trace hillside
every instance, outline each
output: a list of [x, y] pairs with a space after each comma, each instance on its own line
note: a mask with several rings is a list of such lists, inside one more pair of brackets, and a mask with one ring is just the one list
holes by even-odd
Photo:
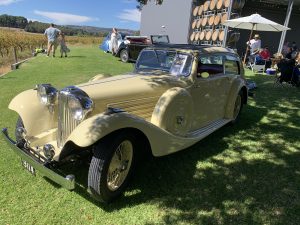
[[[29, 20], [29, 22], [25, 17], [17, 16], [13, 16], [5, 14], [1, 14], [3, 15], [0, 15], [0, 27], [4, 27], [15, 28], [23, 29], [28, 32], [35, 33], [43, 33], [46, 28], [49, 27], [49, 23], [45, 23], [37, 21], [33, 21]], [[67, 25], [56, 25], [57, 28], [63, 31], [66, 35], [73, 36], [105, 36], [113, 29], [111, 28], [106, 28], [89, 26]], [[119, 30], [128, 33], [135, 34], [138, 32], [137, 31], [126, 29], [118, 28]]]

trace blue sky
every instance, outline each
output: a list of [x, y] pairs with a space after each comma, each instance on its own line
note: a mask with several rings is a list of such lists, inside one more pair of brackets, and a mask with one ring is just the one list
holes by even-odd
[[102, 0], [0, 0], [0, 14], [7, 14], [17, 16], [23, 16], [30, 20], [50, 23], [51, 22], [61, 25], [85, 25], [101, 27], [111, 27], [124, 28], [136, 30], [140, 30], [140, 13], [136, 8], [137, 4], [136, 0], [112, 0], [108, 1]]

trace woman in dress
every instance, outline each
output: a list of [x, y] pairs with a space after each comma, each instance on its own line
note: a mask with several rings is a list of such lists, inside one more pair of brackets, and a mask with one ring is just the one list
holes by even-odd
[[117, 53], [118, 45], [118, 33], [116, 28], [114, 28], [112, 29], [111, 40], [110, 38], [111, 42], [111, 51], [113, 55]]

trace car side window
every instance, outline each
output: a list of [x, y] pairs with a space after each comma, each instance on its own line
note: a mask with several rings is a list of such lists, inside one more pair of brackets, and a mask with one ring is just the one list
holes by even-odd
[[223, 75], [224, 73], [223, 60], [223, 56], [219, 55], [209, 55], [205, 56], [202, 56], [199, 58], [197, 72], [197, 76], [201, 78], [200, 74], [204, 72], [209, 73], [209, 75]]
[[228, 56], [228, 54], [225, 58], [224, 63], [224, 70], [226, 75], [235, 75], [240, 74], [239, 59], [233, 56]]

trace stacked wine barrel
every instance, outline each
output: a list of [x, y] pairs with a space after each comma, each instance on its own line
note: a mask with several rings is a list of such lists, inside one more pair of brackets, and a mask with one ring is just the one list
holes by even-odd
[[[192, 14], [192, 18], [190, 39], [190, 43], [195, 44], [201, 44], [221, 46], [225, 38], [225, 27], [221, 24], [228, 19], [228, 15], [229, 15], [228, 11], [230, 4], [230, 0], [212, 0], [210, 1], [203, 1], [203, 4], [197, 5], [193, 8]], [[234, 0], [232, 6], [233, 12], [242, 8], [245, 4], [245, 0]], [[234, 16], [236, 19], [239, 15], [235, 13], [230, 14], [231, 20]]]

